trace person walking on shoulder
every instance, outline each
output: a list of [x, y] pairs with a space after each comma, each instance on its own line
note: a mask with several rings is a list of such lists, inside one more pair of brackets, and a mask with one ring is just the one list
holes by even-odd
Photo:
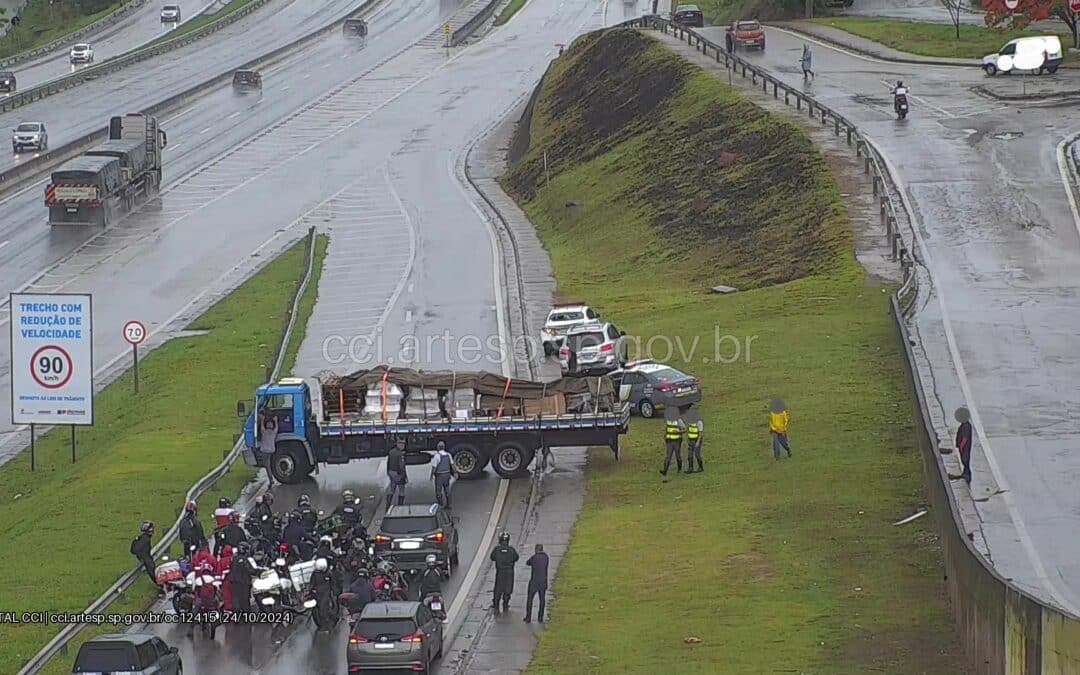
[[804, 76], [804, 81], [814, 77], [814, 73], [812, 69], [812, 56], [810, 47], [808, 44], [804, 44], [802, 55], [800, 61], [801, 66]]
[[548, 586], [548, 578], [549, 556], [544, 552], [542, 544], [536, 544], [533, 555], [525, 563], [531, 570], [526, 603], [525, 623], [531, 623], [533, 600], [534, 596], [538, 596], [538, 608], [537, 621], [543, 624], [545, 615], [546, 594]]
[[774, 457], [778, 461], [781, 457], [781, 447], [785, 450], [788, 457], [793, 456], [789, 445], [788, 436], [790, 418], [783, 401], [777, 398], [773, 400], [770, 406], [770, 410], [769, 421]]
[[960, 477], [964, 479], [969, 486], [972, 478], [971, 465], [971, 453], [973, 441], [973, 429], [970, 420], [970, 413], [966, 407], [961, 407], [956, 410], [955, 417], [960, 424], [958, 428], [955, 441], [962, 465], [962, 472]]

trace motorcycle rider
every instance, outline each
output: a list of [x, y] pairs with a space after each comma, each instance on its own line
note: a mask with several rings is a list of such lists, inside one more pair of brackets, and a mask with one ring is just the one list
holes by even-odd
[[348, 588], [348, 593], [352, 596], [348, 598], [347, 606], [350, 612], [357, 615], [361, 613], [366, 605], [376, 601], [376, 591], [370, 579], [370, 574], [367, 569], [362, 568], [357, 571], [357, 576]]
[[235, 547], [241, 542], [247, 540], [247, 536], [240, 524], [240, 514], [234, 510], [229, 517], [230, 519], [228, 524], [216, 532], [214, 555], [220, 555], [226, 545]]
[[331, 595], [334, 590], [334, 580], [329, 567], [329, 561], [320, 556], [316, 557], [314, 570], [311, 576], [310, 582], [314, 597], [317, 602], [316, 611], [325, 611], [330, 606]]
[[230, 515], [236, 510], [232, 508], [231, 501], [226, 497], [219, 497], [218, 508], [214, 511], [215, 529], [219, 529], [225, 527], [230, 521]]
[[453, 465], [452, 456], [446, 451], [444, 442], [440, 440], [437, 444], [437, 448], [431, 462], [431, 478], [434, 483], [437, 501], [441, 501], [445, 508], [451, 508], [450, 499], [450, 486], [452, 478], [457, 479], [457, 472]]
[[490, 560], [495, 563], [496, 571], [496, 576], [493, 595], [492, 607], [498, 614], [500, 603], [503, 611], [508, 611], [510, 598], [513, 589], [514, 579], [514, 566], [519, 559], [517, 551], [509, 545], [510, 537], [508, 533], [504, 532], [500, 534], [498, 546], [491, 553]]
[[343, 503], [334, 509], [333, 515], [340, 516], [343, 521], [350, 527], [355, 527], [362, 524], [362, 516], [359, 505], [358, 500], [352, 490], [345, 489], [342, 494]]
[[150, 521], [144, 521], [140, 527], [140, 533], [132, 542], [130, 548], [130, 553], [136, 558], [158, 590], [158, 595], [164, 595], [165, 591], [157, 584], [154, 561], [152, 554], [152, 546], [151, 541], [154, 530], [154, 524]]
[[[213, 567], [208, 564], [204, 564], [196, 569], [194, 593], [195, 597], [193, 610], [196, 614], [213, 612], [220, 609], [220, 590], [213, 582]], [[218, 622], [210, 621], [209, 638], [214, 639]], [[195, 622], [189, 623], [188, 634], [189, 638], [193, 637]]]
[[233, 604], [230, 573], [231, 565], [234, 559], [234, 548], [230, 545], [225, 545], [214, 571], [215, 575], [222, 580], [221, 589], [221, 597], [223, 609], [228, 610], [233, 610]]
[[307, 532], [301, 522], [301, 515], [295, 511], [289, 514], [289, 519], [288, 523], [283, 530], [281, 538], [281, 543], [288, 546], [290, 549], [300, 555], [302, 548], [306, 546], [305, 540], [307, 536]]
[[329, 535], [325, 535], [320, 537], [314, 556], [317, 559], [325, 559], [330, 564], [336, 563], [337, 555], [332, 549], [333, 539]]
[[198, 543], [206, 538], [203, 527], [197, 516], [197, 504], [193, 501], [189, 501], [185, 506], [183, 519], [182, 517], [179, 528], [179, 537], [185, 552], [190, 551], [193, 547], [197, 547]]
[[249, 513], [248, 518], [257, 525], [263, 536], [268, 537], [272, 536], [271, 532], [274, 516], [272, 509], [273, 499], [273, 494], [268, 492], [263, 495], [256, 496], [255, 505]]
[[256, 573], [254, 562], [250, 558], [251, 550], [247, 542], [242, 542], [237, 547], [236, 554], [233, 558], [229, 570], [229, 576], [232, 594], [233, 609], [239, 612], [251, 612], [251, 592], [252, 580]]
[[215, 556], [209, 551], [209, 544], [203, 539], [199, 544], [197, 550], [191, 559], [192, 569], [197, 570], [204, 566], [208, 566], [212, 569], [216, 566], [217, 560]]
[[443, 575], [442, 571], [438, 566], [437, 559], [434, 554], [429, 554], [426, 558], [426, 568], [420, 579], [419, 588], [419, 599], [422, 603], [430, 596], [434, 594], [441, 594], [441, 583]]
[[303, 494], [298, 498], [296, 511], [300, 516], [300, 521], [306, 532], [310, 534], [314, 533], [318, 525], [318, 512], [312, 508], [310, 498], [307, 494]]
[[899, 113], [900, 109], [900, 101], [902, 96], [906, 100], [907, 93], [908, 91], [901, 80], [898, 80], [895, 87], [893, 88], [894, 102], [894, 111]]

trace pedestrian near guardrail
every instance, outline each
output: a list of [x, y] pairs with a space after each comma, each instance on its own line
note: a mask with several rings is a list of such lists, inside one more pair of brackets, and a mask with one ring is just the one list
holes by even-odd
[[703, 472], [702, 450], [703, 434], [703, 424], [699, 411], [693, 408], [687, 408], [683, 414], [683, 419], [686, 430], [687, 450], [687, 456], [688, 464], [686, 473], [694, 473], [695, 457], [697, 462], [696, 472]]
[[258, 440], [258, 460], [261, 466], [265, 468], [269, 486], [273, 488], [274, 482], [271, 466], [272, 464], [272, 458], [276, 450], [277, 422], [275, 418], [271, 415], [263, 415], [260, 426], [260, 437]]
[[955, 442], [961, 460], [962, 468], [961, 474], [956, 476], [949, 475], [952, 480], [962, 478], [969, 486], [972, 478], [971, 465], [971, 453], [973, 441], [973, 429], [970, 420], [970, 411], [965, 407], [961, 407], [956, 410], [954, 417], [960, 423], [957, 430]]
[[769, 423], [774, 457], [777, 461], [781, 459], [781, 447], [785, 450], [788, 457], [792, 456], [788, 438], [788, 433], [790, 421], [790, 416], [782, 400], [775, 398], [770, 405]]
[[802, 55], [800, 62], [805, 81], [814, 77], [814, 73], [812, 69], [812, 55], [810, 47], [808, 44], [804, 44]]
[[669, 470], [672, 458], [676, 460], [677, 472], [682, 472], [682, 454], [681, 449], [683, 436], [686, 432], [686, 425], [680, 417], [677, 408], [668, 408], [665, 412], [665, 422], [664, 439], [666, 450], [665, 458], [662, 470], [660, 471], [661, 475], [666, 477]]
[[152, 549], [151, 541], [154, 530], [154, 524], [150, 521], [145, 521], [141, 524], [139, 535], [133, 539], [130, 548], [131, 553], [143, 567], [144, 570], [149, 577], [151, 581], [157, 588], [159, 595], [164, 593], [164, 590], [157, 584], [154, 561], [151, 553]]

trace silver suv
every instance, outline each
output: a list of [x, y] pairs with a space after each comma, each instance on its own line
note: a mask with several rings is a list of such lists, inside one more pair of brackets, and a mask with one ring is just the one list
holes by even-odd
[[172, 4], [170, 5], [165, 5], [161, 11], [160, 17], [162, 23], [179, 23], [181, 20], [181, 13], [179, 5]]
[[619, 368], [627, 361], [627, 346], [624, 332], [620, 331], [611, 323], [601, 323], [597, 322], [578, 325], [571, 328], [567, 333], [564, 343], [559, 352], [560, 365], [563, 375], [572, 375], [610, 372]]
[[23, 150], [31, 148], [38, 151], [45, 151], [48, 147], [48, 135], [44, 124], [40, 122], [25, 122], [20, 124], [13, 130], [12, 141], [13, 152], [17, 154]]
[[583, 323], [598, 322], [600, 317], [593, 309], [582, 303], [565, 303], [553, 305], [541, 333], [541, 338], [545, 356], [551, 356], [558, 353], [563, 344], [568, 330], [573, 327]]
[[361, 615], [350, 631], [346, 653], [349, 672], [388, 669], [409, 669], [422, 672], [431, 672], [431, 665], [443, 654], [443, 625], [423, 603], [393, 601], [389, 602], [372, 602], [365, 606]]

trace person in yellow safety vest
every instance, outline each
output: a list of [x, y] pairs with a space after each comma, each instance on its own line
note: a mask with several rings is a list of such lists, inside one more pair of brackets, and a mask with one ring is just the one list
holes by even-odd
[[665, 416], [665, 436], [666, 454], [663, 468], [660, 473], [665, 477], [668, 472], [672, 458], [676, 460], [678, 472], [682, 472], [682, 456], [681, 451], [682, 437], [686, 430], [685, 424], [678, 416], [677, 410], [670, 408]]
[[770, 406], [770, 411], [769, 420], [774, 456], [775, 460], [780, 460], [781, 456], [781, 447], [785, 450], [788, 457], [793, 456], [788, 441], [788, 431], [790, 419], [784, 403], [778, 398], [773, 400]]
[[701, 447], [702, 447], [703, 425], [699, 411], [690, 407], [684, 412], [683, 417], [686, 430], [688, 467], [686, 473], [695, 473], [694, 465], [695, 457], [697, 462], [697, 472], [703, 472], [703, 465]]

